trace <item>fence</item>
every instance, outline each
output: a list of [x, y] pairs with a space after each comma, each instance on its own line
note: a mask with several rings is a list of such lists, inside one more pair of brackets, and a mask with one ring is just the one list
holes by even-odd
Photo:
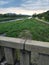
[[49, 65], [49, 42], [43, 42], [31, 40], [26, 40], [18, 38], [5, 37], [1, 36], [0, 37], [0, 62], [4, 56], [7, 62], [7, 64], [14, 65], [15, 64], [15, 60], [16, 58], [13, 51], [15, 50], [13, 49], [19, 49], [20, 51], [20, 65], [30, 65], [31, 61], [31, 52], [35, 52], [38, 53], [39, 57], [37, 64], [38, 65]]

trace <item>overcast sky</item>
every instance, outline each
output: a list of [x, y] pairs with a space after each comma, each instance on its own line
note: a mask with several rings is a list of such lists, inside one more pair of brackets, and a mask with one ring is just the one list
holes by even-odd
[[30, 15], [31, 14], [32, 15], [34, 13], [41, 13], [41, 12], [49, 10], [49, 0], [0, 0], [0, 13], [13, 13], [22, 14], [26, 14]]

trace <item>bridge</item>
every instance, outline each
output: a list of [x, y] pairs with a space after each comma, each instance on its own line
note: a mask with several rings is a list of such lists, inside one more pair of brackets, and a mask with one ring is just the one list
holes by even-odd
[[49, 65], [49, 42], [45, 42], [32, 40], [27, 40], [19, 38], [6, 37], [0, 36], [0, 62], [1, 64], [1, 59], [2, 61], [3, 57], [5, 57], [7, 64], [11, 65], [15, 65], [15, 62], [16, 58], [15, 54], [14, 54], [16, 49], [18, 49], [20, 52], [20, 56], [18, 57], [20, 57], [19, 61], [20, 65], [30, 65], [31, 63], [31, 52], [35, 53], [33, 52], [38, 53], [38, 60], [37, 65]]

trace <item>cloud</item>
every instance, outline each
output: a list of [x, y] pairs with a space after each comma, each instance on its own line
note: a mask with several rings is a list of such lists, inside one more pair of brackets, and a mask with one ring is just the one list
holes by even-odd
[[36, 14], [41, 13], [47, 10], [26, 10], [20, 7], [19, 8], [17, 7], [15, 8], [11, 7], [9, 8], [2, 8], [0, 9], [0, 13], [4, 14], [5, 13], [11, 13], [22, 14], [33, 15], [31, 14], [38, 13]]
[[[13, 7], [20, 7], [24, 9], [30, 10], [34, 10], [45, 9], [43, 10], [48, 9], [49, 9], [49, 0], [0, 0], [0, 6], [1, 4], [0, 8], [4, 7], [2, 8]], [[5, 6], [2, 6], [3, 5]]]
[[49, 0], [23, 0], [24, 2], [25, 3], [21, 4], [21, 7], [26, 9], [35, 10], [44, 9], [48, 9], [49, 7]]
[[4, 5], [9, 3], [9, 1], [0, 1], [0, 5]]
[[31, 14], [32, 15], [34, 13], [41, 13], [49, 9], [49, 0], [0, 0], [0, 13], [15, 13], [22, 14], [26, 14], [30, 15]]

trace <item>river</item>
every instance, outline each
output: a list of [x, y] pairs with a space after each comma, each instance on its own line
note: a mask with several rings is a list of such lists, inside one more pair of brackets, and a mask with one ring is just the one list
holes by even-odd
[[5, 21], [0, 22], [1, 23], [11, 22], [15, 21], [22, 20], [25, 18], [22, 18], [13, 20]]

